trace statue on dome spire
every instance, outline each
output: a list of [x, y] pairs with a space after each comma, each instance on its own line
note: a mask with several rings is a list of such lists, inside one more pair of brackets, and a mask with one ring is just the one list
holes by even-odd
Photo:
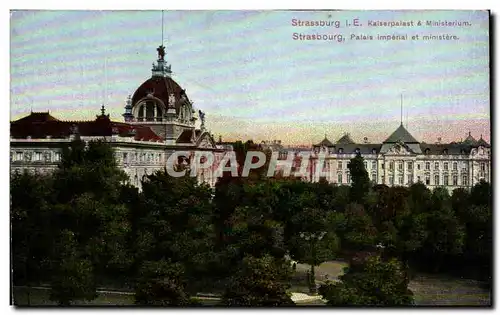
[[165, 52], [165, 47], [162, 45], [160, 45], [157, 49], [159, 60], [164, 60]]

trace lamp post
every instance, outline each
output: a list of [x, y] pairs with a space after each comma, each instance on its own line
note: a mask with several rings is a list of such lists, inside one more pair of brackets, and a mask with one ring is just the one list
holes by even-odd
[[317, 241], [319, 241], [325, 236], [326, 232], [318, 232], [314, 233], [306, 232], [301, 232], [300, 235], [301, 238], [309, 242], [310, 242], [311, 249], [311, 266], [309, 282], [310, 292], [312, 294], [316, 294], [317, 292], [315, 281], [315, 267], [314, 269], [316, 262], [316, 245]]

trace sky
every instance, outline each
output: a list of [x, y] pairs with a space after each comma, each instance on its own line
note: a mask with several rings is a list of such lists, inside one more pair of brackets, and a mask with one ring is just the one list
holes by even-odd
[[[251, 139], [255, 141], [279, 139], [286, 145], [319, 143], [325, 135], [334, 142], [346, 132], [356, 141], [381, 142], [397, 128], [401, 121], [401, 98], [403, 102], [403, 123], [419, 141], [434, 142], [440, 137], [443, 142], [456, 141], [466, 137], [469, 132], [490, 142], [489, 33], [489, 16], [487, 11], [165, 11], [163, 28], [166, 59], [172, 66], [174, 80], [184, 88], [195, 107], [206, 113], [206, 126], [217, 138], [220, 134], [224, 140]], [[66, 120], [93, 120], [104, 102], [112, 120], [121, 121], [126, 98], [151, 76], [151, 65], [156, 59], [156, 49], [162, 42], [162, 11], [12, 11], [10, 33], [10, 96], [11, 120], [26, 116], [32, 111], [49, 111], [55, 117]], [[424, 21], [467, 21], [470, 26], [425, 26], [381, 27], [369, 26], [369, 21]], [[294, 40], [294, 34], [342, 34], [346, 41]], [[341, 27], [293, 26], [293, 19], [305, 21], [340, 21]], [[407, 35], [409, 40], [391, 41], [376, 40], [377, 35]], [[422, 40], [423, 35], [447, 35], [458, 36], [457, 40]], [[374, 40], [355, 40], [352, 36], [373, 36]], [[354, 19], [358, 19], [359, 26], [352, 26]], [[418, 40], [411, 39], [415, 34], [420, 36]]]

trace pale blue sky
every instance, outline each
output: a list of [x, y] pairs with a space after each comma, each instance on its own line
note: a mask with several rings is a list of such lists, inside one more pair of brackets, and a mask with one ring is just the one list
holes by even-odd
[[[206, 112], [207, 124], [214, 134], [222, 134], [224, 138], [280, 139], [289, 144], [319, 142], [326, 132], [331, 140], [335, 140], [344, 132], [350, 132], [356, 141], [366, 136], [380, 142], [400, 124], [400, 93], [404, 94], [405, 118], [408, 111], [409, 129], [417, 139], [432, 142], [439, 136], [448, 141], [460, 139], [470, 129], [474, 136], [489, 139], [489, 48], [488, 11], [367, 11], [164, 11], [164, 36], [168, 62], [172, 64], [175, 80], [185, 89], [197, 108]], [[156, 47], [161, 43], [161, 11], [21, 11], [11, 13], [11, 118], [18, 118], [32, 111], [50, 110], [54, 116], [64, 119], [93, 119], [98, 112], [107, 89], [107, 107], [113, 119], [121, 121], [126, 97], [151, 75], [151, 64], [156, 58]], [[374, 20], [449, 20], [470, 21], [471, 27], [368, 28], [367, 21]], [[350, 41], [350, 34], [374, 35], [379, 34], [453, 34], [460, 38], [456, 41]], [[357, 28], [292, 27], [293, 18], [304, 20], [351, 20], [357, 17], [364, 26]], [[347, 39], [343, 43], [324, 41], [294, 41], [293, 32], [308, 34], [343, 34]], [[107, 59], [107, 88], [103, 71]]]

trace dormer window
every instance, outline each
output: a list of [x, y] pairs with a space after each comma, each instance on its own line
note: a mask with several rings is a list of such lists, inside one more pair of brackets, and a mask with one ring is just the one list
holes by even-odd
[[360, 149], [358, 148], [356, 148], [355, 151], [356, 154], [360, 154]]
[[443, 152], [444, 155], [448, 155], [448, 149], [444, 149]]
[[425, 149], [425, 154], [428, 155], [430, 154], [430, 149], [428, 148]]
[[372, 154], [377, 154], [377, 153], [376, 149], [372, 149]]
[[343, 152], [343, 148], [339, 148], [338, 151], [339, 154], [342, 154]]

